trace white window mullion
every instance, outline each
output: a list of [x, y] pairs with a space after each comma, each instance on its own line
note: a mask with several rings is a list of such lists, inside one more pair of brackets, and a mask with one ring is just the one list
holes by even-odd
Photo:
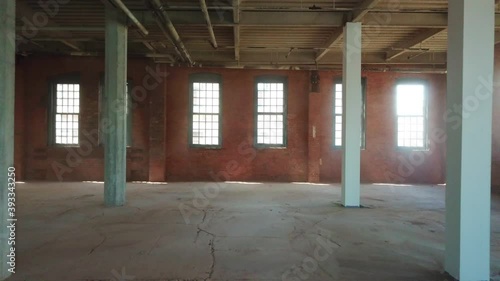
[[195, 146], [218, 146], [221, 144], [220, 135], [220, 84], [218, 83], [193, 82], [192, 87], [192, 109], [191, 140], [191, 144]]
[[257, 85], [257, 105], [256, 143], [257, 145], [280, 146], [285, 146], [285, 92], [284, 83], [261, 83], [260, 81]]
[[[337, 148], [342, 147], [342, 130], [343, 126], [342, 121], [344, 115], [344, 111], [342, 101], [343, 97], [342, 86], [342, 82], [334, 82], [333, 120], [333, 146]], [[362, 80], [362, 90], [363, 88], [362, 97], [362, 119], [361, 117], [362, 124], [361, 128], [362, 132], [361, 133], [360, 145], [363, 149], [365, 142], [364, 125], [366, 117], [365, 112], [365, 94], [364, 90], [366, 86], [364, 80]]]
[[79, 123], [80, 101], [80, 88], [79, 84], [70, 84], [58, 83], [56, 85], [55, 100], [55, 122], [54, 126], [55, 130], [55, 144], [72, 145], [77, 145], [79, 142]]

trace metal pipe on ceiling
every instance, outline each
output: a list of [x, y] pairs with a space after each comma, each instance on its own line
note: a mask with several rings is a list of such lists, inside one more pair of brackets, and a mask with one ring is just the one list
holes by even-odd
[[187, 49], [183, 43], [175, 27], [169, 17], [168, 14], [159, 0], [150, 0], [150, 4], [152, 4], [153, 10], [158, 19], [157, 22], [160, 27], [164, 24], [168, 30], [169, 38], [179, 50], [182, 54], [182, 57], [191, 65], [195, 65]]
[[[251, 64], [245, 63], [242, 65], [235, 62], [229, 63], [221, 63], [203, 64], [203, 68], [217, 68], [240, 69], [279, 69], [302, 70], [337, 71], [342, 71], [342, 66], [335, 64], [324, 64], [317, 66], [310, 64], [261, 64]], [[446, 74], [448, 70], [444, 67], [441, 68], [425, 67], [408, 68], [398, 67], [398, 68], [383, 66], [377, 67], [363, 67], [362, 72], [390, 72], [395, 73], [418, 74]], [[162, 58], [158, 58], [154, 63], [163, 64], [172, 64], [172, 62], [167, 60], [162, 60]]]
[[133, 14], [121, 0], [110, 0], [110, 1], [121, 9], [128, 17], [140, 30], [145, 36], [149, 34], [148, 30], [142, 25], [142, 24]]
[[[128, 55], [132, 57], [142, 57], [160, 59], [165, 59], [172, 63], [174, 61], [172, 56], [171, 54], [153, 53], [129, 53]], [[98, 57], [106, 55], [102, 52], [96, 51], [92, 52], [78, 51], [69, 51], [67, 52], [61, 52], [64, 54], [71, 56], [94, 57], [92, 56]], [[51, 52], [44, 52], [48, 54]]]
[[240, 15], [240, 10], [241, 0], [233, 0], [232, 4], [234, 9], [233, 10], [233, 21], [234, 25], [233, 29], [234, 47], [234, 57], [237, 62], [240, 60], [240, 54], [241, 36], [240, 27], [239, 25], [241, 16]]
[[200, 5], [205, 18], [205, 19], [210, 36], [211, 43], [214, 48], [217, 49], [217, 43], [214, 32], [212, 24], [210, 19], [210, 15], [209, 15], [207, 6], [205, 0], [200, 0]]
[[412, 60], [412, 59], [425, 54], [430, 50], [425, 50], [421, 52], [414, 55], [411, 55], [407, 57], [408, 60]]
[[185, 58], [177, 46], [172, 39], [170, 35], [167, 30], [166, 30], [162, 21], [161, 21], [157, 16], [155, 21], [162, 32], [169, 42], [173, 46], [174, 50], [179, 58], [184, 62], [187, 60]]
[[391, 72], [396, 73], [417, 74], [446, 74], [448, 69], [444, 68], [416, 68], [412, 69], [406, 68], [363, 68], [362, 71], [367, 72]]

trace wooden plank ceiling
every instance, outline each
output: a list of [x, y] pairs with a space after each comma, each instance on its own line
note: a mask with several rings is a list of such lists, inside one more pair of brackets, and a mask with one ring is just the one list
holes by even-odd
[[[238, 67], [254, 67], [337, 68], [342, 62], [343, 25], [347, 21], [354, 21], [363, 23], [362, 39], [363, 65], [402, 65], [436, 67], [443, 67], [446, 63], [447, 37], [447, 0], [301, 0], [272, 1], [266, 0], [158, 0], [162, 9], [155, 8], [151, 0], [121, 0], [149, 32], [146, 36], [129, 20], [129, 56], [146, 56], [158, 62], [177, 64], [189, 64], [179, 46], [180, 41], [195, 65]], [[60, 0], [57, 6], [42, 7], [39, 3], [47, 1], [29, 0], [17, 0], [17, 14], [18, 54], [27, 56], [47, 53], [73, 55], [102, 55], [104, 50], [104, 5], [116, 5], [116, 0]], [[165, 18], [158, 19], [159, 10], [164, 10], [179, 36], [178, 40], [172, 39], [164, 24]], [[204, 16], [202, 2], [206, 7], [210, 25]], [[497, 26], [500, 27], [500, 15], [497, 14]]]

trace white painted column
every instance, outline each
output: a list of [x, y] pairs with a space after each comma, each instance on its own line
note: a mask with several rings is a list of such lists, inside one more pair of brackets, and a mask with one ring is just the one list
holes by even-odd
[[9, 215], [8, 208], [9, 178], [13, 179], [9, 174], [9, 168], [14, 166], [14, 122], [15, 88], [15, 52], [16, 48], [15, 43], [15, 0], [0, 0], [0, 209], [0, 275], [0, 280], [3, 280], [10, 275], [8, 262], [10, 253], [8, 241], [10, 230], [6, 227], [11, 223], [6, 220], [11, 218]]
[[342, 173], [342, 204], [346, 207], [360, 207], [360, 152], [361, 130], [361, 111], [362, 107], [361, 80], [361, 23], [347, 23], [344, 29], [344, 49], [343, 72], [343, 110], [344, 108], [342, 138], [343, 150]]
[[449, 7], [448, 24], [448, 57], [447, 104], [448, 115], [447, 126], [447, 176], [446, 199], [446, 245], [445, 270], [454, 277], [462, 281], [473, 281], [490, 280], [490, 235], [491, 171], [492, 119], [492, 87], [494, 52], [494, 0], [454, 0], [448, 2]]

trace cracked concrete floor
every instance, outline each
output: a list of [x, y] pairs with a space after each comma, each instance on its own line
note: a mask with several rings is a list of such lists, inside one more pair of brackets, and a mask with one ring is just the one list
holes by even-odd
[[[17, 257], [16, 274], [7, 280], [49, 281], [96, 280], [124, 281], [129, 280], [340, 280], [403, 280], [442, 281], [448, 279], [441, 273], [444, 256], [444, 186], [406, 186], [364, 185], [362, 189], [362, 204], [368, 208], [348, 209], [340, 207], [340, 189], [338, 185], [221, 183], [218, 189], [211, 183], [128, 184], [127, 206], [116, 208], [104, 208], [103, 203], [103, 183], [24, 183], [17, 186]], [[494, 195], [492, 207], [492, 280], [500, 280], [500, 198]], [[200, 194], [205, 194], [209, 199], [204, 199]]]

